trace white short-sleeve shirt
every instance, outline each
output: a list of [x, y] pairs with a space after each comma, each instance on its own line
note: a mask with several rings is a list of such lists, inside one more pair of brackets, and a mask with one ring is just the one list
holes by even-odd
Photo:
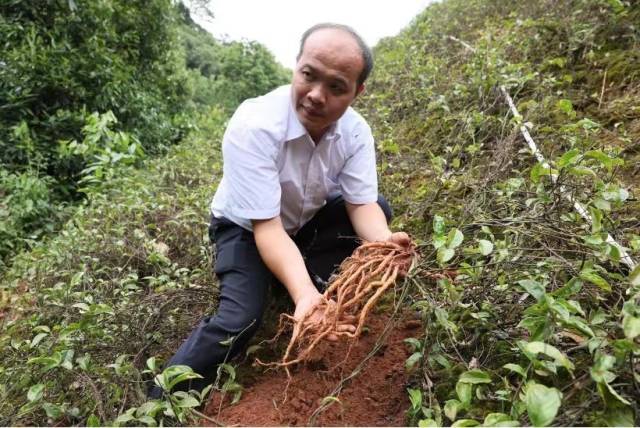
[[340, 193], [347, 202], [360, 204], [376, 202], [378, 195], [374, 140], [369, 126], [359, 114], [349, 107], [343, 115], [325, 134], [320, 142], [316, 145], [298, 119], [292, 104], [291, 85], [285, 85], [263, 96], [244, 101], [230, 119], [222, 142], [223, 164], [223, 175], [211, 204], [211, 213], [217, 217], [225, 217], [247, 230], [252, 230], [251, 220], [268, 219], [280, 215], [285, 231], [293, 236], [325, 204], [328, 197]]

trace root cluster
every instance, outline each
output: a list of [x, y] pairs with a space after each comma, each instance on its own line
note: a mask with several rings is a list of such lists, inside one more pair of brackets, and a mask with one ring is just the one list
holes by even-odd
[[[311, 320], [314, 310], [298, 321], [289, 315], [283, 314], [281, 320], [293, 323], [294, 327], [292, 336], [282, 360], [268, 365], [280, 367], [284, 367], [289, 375], [288, 367], [309, 359], [317, 345], [330, 337], [347, 337], [354, 340], [361, 334], [369, 313], [384, 293], [392, 287], [398, 277], [406, 275], [417, 256], [414, 244], [407, 248], [390, 242], [369, 242], [361, 245], [340, 266], [338, 275], [333, 277], [323, 296], [324, 298], [315, 311], [324, 313], [319, 321]], [[355, 332], [345, 331], [338, 327], [347, 322], [357, 327]], [[286, 326], [281, 326], [280, 333]]]

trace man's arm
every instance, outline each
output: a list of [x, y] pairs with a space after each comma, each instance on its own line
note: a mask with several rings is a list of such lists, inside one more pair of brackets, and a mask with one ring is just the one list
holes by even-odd
[[392, 232], [389, 228], [384, 213], [378, 203], [358, 204], [352, 204], [345, 201], [347, 212], [354, 229], [359, 237], [366, 241], [389, 241], [404, 246], [410, 245], [411, 240], [405, 232]]
[[[255, 242], [261, 257], [267, 267], [287, 289], [295, 305], [294, 319], [301, 320], [311, 311], [309, 319], [312, 322], [319, 322], [324, 315], [322, 311], [318, 309], [318, 304], [323, 301], [323, 296], [316, 288], [309, 275], [300, 251], [284, 229], [280, 217], [279, 216], [266, 220], [252, 220]], [[338, 331], [356, 332], [352, 317], [343, 317], [337, 327]], [[339, 338], [333, 334], [328, 336], [329, 340], [335, 341]], [[295, 324], [294, 329], [295, 336], [296, 330], [300, 328], [300, 324]], [[334, 304], [330, 300], [327, 304]]]
[[274, 275], [287, 289], [293, 301], [297, 305], [302, 298], [312, 298], [320, 295], [310, 278], [300, 251], [284, 229], [280, 217], [278, 216], [267, 220], [253, 220], [254, 235], [257, 247], [261, 257], [267, 267]]

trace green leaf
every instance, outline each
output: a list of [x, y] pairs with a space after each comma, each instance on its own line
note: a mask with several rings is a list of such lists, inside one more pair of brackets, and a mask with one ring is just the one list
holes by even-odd
[[137, 417], [137, 421], [141, 422], [148, 426], [157, 426], [158, 424], [156, 420], [153, 417], [146, 415], [138, 418]]
[[586, 176], [588, 175], [593, 177], [597, 177], [597, 174], [591, 168], [583, 166], [573, 166], [575, 167], [571, 167], [567, 170], [569, 174], [571, 174], [577, 176]]
[[486, 256], [492, 253], [493, 251], [494, 246], [492, 242], [487, 240], [479, 239], [478, 241], [479, 245], [479, 249], [480, 253], [484, 256]]
[[100, 427], [101, 425], [99, 418], [94, 414], [91, 414], [88, 418], [86, 424], [87, 427]]
[[612, 291], [610, 284], [603, 278], [591, 270], [584, 270], [580, 272], [579, 277], [584, 280], [592, 283], [600, 288], [605, 291]]
[[433, 230], [436, 235], [444, 235], [445, 231], [445, 222], [444, 218], [436, 214], [433, 219]]
[[457, 247], [463, 242], [464, 238], [464, 236], [460, 230], [456, 228], [450, 230], [448, 234], [446, 245], [449, 248], [453, 249]]
[[618, 158], [612, 158], [600, 150], [593, 150], [585, 153], [585, 157], [593, 159], [598, 161], [609, 170], [616, 166], [625, 164], [623, 160]]
[[495, 426], [519, 426], [519, 422], [514, 420], [509, 416], [503, 413], [490, 413], [486, 416], [482, 425], [486, 427]]
[[42, 398], [45, 385], [41, 383], [39, 383], [30, 387], [28, 391], [27, 396], [28, 401], [32, 402], [40, 400]]
[[549, 388], [543, 385], [532, 382], [528, 382], [526, 386], [525, 402], [528, 415], [533, 425], [538, 426], [547, 426], [552, 423], [556, 415], [561, 404], [562, 395], [560, 391], [555, 388]]
[[544, 354], [553, 359], [555, 363], [565, 368], [571, 372], [574, 368], [573, 363], [561, 352], [553, 346], [543, 342], [535, 341], [533, 342], [519, 342], [519, 344], [525, 353], [534, 358], [540, 353]]
[[563, 168], [567, 166], [575, 163], [579, 160], [580, 156], [580, 151], [577, 149], [572, 149], [565, 153], [559, 158], [557, 159], [556, 164], [558, 168]]
[[601, 210], [608, 212], [611, 211], [611, 203], [601, 198], [597, 198], [593, 200], [593, 202], [594, 206]]
[[172, 394], [171, 398], [174, 402], [175, 406], [181, 408], [191, 408], [196, 407], [200, 404], [199, 400], [198, 400], [187, 392], [183, 391], [177, 391]]
[[528, 293], [538, 301], [540, 301], [544, 298], [545, 292], [545, 288], [543, 284], [537, 281], [529, 279], [521, 280], [517, 283]]
[[403, 340], [405, 341], [404, 342], [410, 345], [411, 345], [412, 349], [414, 352], [420, 350], [422, 347], [422, 342], [415, 338], [407, 338]]
[[43, 402], [42, 407], [45, 411], [47, 417], [55, 420], [61, 417], [63, 413], [63, 409], [58, 405], [50, 403], [44, 403]]
[[631, 286], [640, 286], [640, 265], [637, 265], [629, 275], [628, 279]]
[[480, 425], [479, 422], [476, 421], [472, 419], [460, 419], [455, 422], [450, 426], [453, 427], [474, 427]]
[[520, 365], [511, 363], [510, 363], [503, 365], [503, 367], [516, 373], [526, 379], [526, 371]]
[[43, 332], [38, 334], [31, 340], [30, 347], [30, 348], [34, 348], [49, 334], [45, 332]]
[[414, 352], [405, 362], [405, 368], [407, 372], [412, 372], [415, 367], [422, 358], [422, 353], [420, 352]]
[[489, 375], [485, 372], [479, 369], [473, 369], [465, 372], [461, 374], [459, 378], [459, 382], [474, 384], [491, 383], [491, 379]]
[[439, 426], [435, 420], [431, 419], [423, 419], [418, 422], [418, 427], [422, 428], [426, 428], [439, 427]]
[[408, 388], [407, 391], [409, 395], [410, 400], [412, 407], [412, 409], [420, 409], [422, 406], [422, 394], [420, 390], [418, 389], [414, 389]]
[[537, 184], [540, 180], [540, 178], [544, 176], [548, 176], [552, 175], [555, 171], [553, 171], [550, 167], [546, 167], [539, 163], [536, 163], [532, 168], [530, 174], [530, 178], [533, 182]]
[[147, 359], [146, 364], [149, 370], [153, 371], [151, 372], [156, 372], [158, 368], [157, 365], [156, 357], [151, 357]]
[[437, 261], [441, 264], [443, 264], [447, 262], [453, 258], [456, 252], [452, 249], [444, 246], [438, 249], [437, 254]]
[[462, 405], [459, 400], [454, 399], [450, 399], [452, 400], [447, 400], [445, 403], [444, 410], [445, 416], [451, 420], [451, 421], [455, 421], [458, 411], [462, 409]]
[[592, 223], [592, 233], [594, 234], [600, 232], [602, 229], [602, 220], [603, 216], [602, 212], [598, 209], [594, 207], [589, 207]]
[[470, 383], [462, 382], [458, 381], [456, 385], [456, 392], [461, 403], [463, 407], [467, 407], [470, 405], [472, 396], [472, 384]]
[[630, 315], [626, 315], [623, 319], [622, 325], [625, 336], [629, 339], [633, 340], [640, 335], [640, 318]]
[[556, 107], [563, 112], [572, 118], [576, 116], [573, 106], [571, 101], [567, 99], [561, 99], [556, 103]]

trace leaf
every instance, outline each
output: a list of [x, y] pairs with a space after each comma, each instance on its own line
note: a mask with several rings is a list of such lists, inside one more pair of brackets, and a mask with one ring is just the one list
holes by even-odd
[[571, 101], [567, 99], [561, 99], [556, 103], [556, 107], [563, 112], [572, 118], [576, 116], [573, 106]]
[[631, 286], [640, 286], [640, 265], [637, 265], [629, 275], [628, 279]]
[[451, 427], [474, 427], [480, 425], [479, 422], [476, 421], [472, 419], [460, 419], [452, 424]]
[[421, 349], [422, 347], [422, 342], [415, 338], [407, 338], [403, 340], [405, 341], [404, 342], [410, 345], [411, 345], [413, 351], [417, 351]]
[[408, 388], [407, 391], [409, 395], [410, 401], [413, 409], [420, 409], [422, 405], [422, 394], [420, 390], [418, 389], [414, 389]]
[[485, 372], [479, 369], [472, 369], [461, 374], [459, 378], [459, 382], [463, 382], [473, 384], [491, 383], [491, 379], [489, 375]]
[[519, 422], [514, 420], [509, 416], [503, 413], [489, 413], [485, 418], [482, 426], [488, 427], [489, 426], [519, 426]]
[[447, 400], [445, 403], [444, 410], [445, 416], [451, 420], [451, 421], [455, 421], [458, 411], [462, 409], [462, 405], [461, 405], [460, 401], [459, 401], [455, 399], [450, 399], [452, 400]]
[[591, 168], [583, 166], [577, 166], [567, 169], [568, 173], [577, 176], [586, 176], [588, 175], [593, 177], [597, 177], [597, 174]]
[[62, 408], [58, 405], [50, 403], [44, 403], [43, 402], [42, 407], [45, 411], [47, 417], [55, 420], [61, 417], [63, 413], [63, 412]]
[[624, 404], [629, 405], [631, 405], [631, 403], [616, 392], [612, 386], [608, 383], [604, 383], [604, 384], [613, 397], [614, 397], [619, 401]]
[[509, 363], [502, 366], [505, 368], [519, 374], [521, 376], [526, 379], [526, 373], [524, 369], [519, 365], [517, 364]]
[[420, 352], [414, 352], [405, 362], [405, 368], [407, 372], [411, 372], [422, 358], [422, 353]]
[[433, 230], [436, 235], [444, 235], [445, 231], [445, 223], [444, 218], [436, 214], [433, 219]]
[[443, 264], [450, 260], [454, 257], [455, 253], [453, 249], [446, 247], [443, 246], [438, 249], [437, 254], [437, 261], [441, 264]]
[[525, 402], [528, 415], [533, 425], [538, 426], [547, 426], [553, 422], [561, 403], [562, 395], [560, 391], [555, 388], [549, 388], [543, 385], [532, 382], [528, 382], [526, 386]]
[[181, 408], [191, 408], [196, 407], [201, 403], [197, 399], [188, 393], [184, 391], [178, 391], [173, 393], [171, 397], [174, 402], [175, 406]]
[[538, 301], [540, 301], [544, 298], [545, 294], [545, 288], [543, 284], [537, 281], [529, 279], [521, 280], [517, 283], [528, 293]]
[[550, 167], [546, 167], [539, 163], [536, 163], [532, 168], [530, 174], [530, 178], [533, 182], [537, 184], [540, 180], [541, 177], [546, 176], [550, 176], [553, 172]]
[[448, 235], [446, 245], [449, 248], [453, 249], [457, 247], [462, 243], [464, 239], [464, 235], [463, 234], [459, 229], [455, 228], [451, 229]]
[[462, 382], [458, 381], [456, 385], [456, 392], [461, 403], [465, 408], [468, 407], [471, 402], [472, 394], [472, 384], [470, 383]]
[[34, 348], [49, 334], [44, 332], [36, 335], [32, 340], [30, 346], [30, 348]]
[[623, 319], [622, 325], [625, 336], [629, 339], [632, 340], [640, 335], [640, 318], [630, 315], [626, 315]]
[[535, 341], [530, 343], [522, 342], [519, 343], [525, 353], [535, 357], [540, 353], [544, 354], [553, 359], [555, 363], [560, 365], [571, 371], [574, 369], [573, 363], [561, 352], [553, 346], [543, 342]]
[[41, 383], [39, 383], [30, 387], [28, 391], [27, 396], [28, 401], [32, 402], [40, 400], [42, 398], [45, 385]]
[[418, 422], [418, 427], [422, 428], [426, 428], [439, 427], [439, 426], [435, 420], [431, 419], [423, 419]]
[[88, 418], [86, 424], [87, 427], [99, 427], [101, 426], [99, 418], [94, 414], [91, 414]]
[[572, 149], [563, 154], [560, 158], [557, 159], [556, 164], [558, 168], [563, 168], [569, 165], [576, 163], [580, 157], [580, 151], [577, 149]]
[[156, 357], [151, 357], [147, 359], [146, 364], [149, 370], [153, 371], [151, 372], [156, 372], [157, 370], [157, 364]]
[[585, 153], [585, 157], [593, 159], [598, 161], [610, 171], [614, 166], [623, 165], [624, 161], [618, 158], [612, 158], [600, 150], [593, 150]]
[[612, 291], [610, 284], [603, 278], [594, 272], [590, 270], [584, 270], [580, 272], [579, 277], [584, 280], [592, 283], [600, 288], [605, 291]]
[[598, 209], [594, 207], [589, 207], [590, 214], [592, 222], [592, 233], [594, 234], [600, 232], [602, 229], [602, 220], [603, 216], [602, 212]]
[[479, 245], [479, 249], [480, 253], [484, 256], [486, 256], [492, 253], [493, 251], [494, 246], [492, 242], [487, 240], [479, 239], [478, 241]]

